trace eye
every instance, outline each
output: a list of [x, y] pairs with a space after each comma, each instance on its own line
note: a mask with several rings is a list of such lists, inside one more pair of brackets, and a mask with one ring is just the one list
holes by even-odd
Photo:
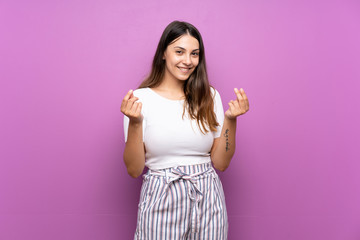
[[195, 52], [193, 54], [197, 56], [200, 54]]
[[182, 53], [182, 51], [176, 51], [176, 53]]

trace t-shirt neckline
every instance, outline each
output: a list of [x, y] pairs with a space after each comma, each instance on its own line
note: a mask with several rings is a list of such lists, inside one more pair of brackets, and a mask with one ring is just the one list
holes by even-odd
[[147, 87], [148, 90], [160, 98], [166, 100], [170, 102], [184, 102], [184, 99], [177, 100], [173, 99], [165, 98], [167, 97], [162, 96], [153, 90], [149, 87]]

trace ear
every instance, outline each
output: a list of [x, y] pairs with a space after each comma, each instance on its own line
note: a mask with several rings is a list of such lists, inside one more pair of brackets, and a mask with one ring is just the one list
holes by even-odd
[[165, 59], [165, 57], [166, 53], [164, 51], [162, 58], [164, 61]]

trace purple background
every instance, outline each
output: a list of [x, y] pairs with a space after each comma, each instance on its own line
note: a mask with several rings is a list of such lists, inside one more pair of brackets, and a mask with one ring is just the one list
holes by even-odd
[[96, 240], [131, 239], [135, 230], [138, 198], [140, 193], [141, 178], [133, 179], [127, 174], [122, 157], [124, 147], [123, 116], [120, 111], [121, 100], [130, 88], [135, 89], [148, 72], [160, 36], [167, 24], [174, 20], [189, 21], [199, 29], [204, 39], [210, 81], [221, 93], [225, 110], [229, 101], [235, 98], [233, 87], [244, 88], [250, 100], [250, 111], [238, 118], [236, 152], [228, 169], [220, 175], [224, 186], [229, 216], [229, 239], [254, 240], [360, 240], [360, 111], [358, 94], [360, 89], [360, 1], [294, 1], [276, 0], [219, 2], [215, 1], [146, 1], [79, 0], [71, 1], [0, 1], [0, 132], [1, 138], [0, 161], [0, 239], [5, 240]]

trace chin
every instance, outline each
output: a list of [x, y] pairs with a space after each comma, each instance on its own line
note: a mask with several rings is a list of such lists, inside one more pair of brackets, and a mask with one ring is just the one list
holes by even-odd
[[189, 79], [190, 75], [188, 76], [181, 76], [177, 78], [177, 79], [181, 81], [185, 81]]

